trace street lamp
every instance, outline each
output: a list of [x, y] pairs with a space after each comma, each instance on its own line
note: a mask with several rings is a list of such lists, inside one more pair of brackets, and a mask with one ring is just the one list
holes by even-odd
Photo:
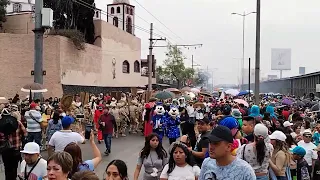
[[242, 54], [241, 69], [241, 83], [242, 87], [244, 83], [244, 76], [243, 78], [244, 72], [244, 67], [245, 51], [245, 17], [251, 14], [257, 13], [255, 12], [251, 12], [249, 13], [243, 12], [243, 14], [237, 13], [230, 13], [233, 15], [238, 15], [243, 17], [243, 45]]

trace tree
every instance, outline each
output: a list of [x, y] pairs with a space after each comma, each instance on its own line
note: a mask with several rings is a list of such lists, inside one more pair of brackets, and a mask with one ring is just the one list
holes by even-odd
[[209, 77], [208, 73], [202, 72], [203, 71], [198, 71], [196, 74], [196, 75], [193, 81], [193, 84], [197, 86], [202, 86], [208, 81]]
[[93, 17], [95, 12], [94, 9], [95, 7], [94, 0], [84, 0], [80, 1], [74, 0], [44, 0], [44, 7], [52, 9], [54, 13], [53, 16], [54, 24], [54, 28], [57, 30], [68, 29], [66, 30], [73, 29], [79, 30], [79, 31], [84, 34], [85, 39], [87, 43], [93, 44], [95, 40], [95, 31], [93, 21]]
[[6, 12], [7, 14], [6, 9], [7, 5], [9, 5], [9, 0], [0, 0], [0, 26], [1, 28], [1, 24], [6, 21]]
[[183, 85], [185, 85], [188, 80], [193, 78], [195, 71], [191, 68], [186, 68], [184, 62], [185, 57], [183, 55], [182, 51], [176, 46], [169, 45], [168, 47], [168, 51], [166, 54], [167, 58], [164, 62], [164, 67], [157, 67], [157, 73], [159, 78], [164, 79], [168, 79], [176, 81], [177, 85], [177, 88], [179, 88]]

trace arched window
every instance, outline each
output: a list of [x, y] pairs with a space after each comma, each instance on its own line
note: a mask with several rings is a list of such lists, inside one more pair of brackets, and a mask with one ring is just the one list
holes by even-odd
[[125, 60], [122, 65], [123, 73], [130, 73], [130, 65], [128, 61], [126, 60]]
[[130, 8], [128, 7], [126, 7], [126, 13], [129, 14], [130, 12]]
[[128, 33], [132, 34], [132, 21], [131, 17], [128, 17], [127, 20], [127, 28], [126, 29]]
[[118, 18], [119, 17], [114, 17], [113, 20], [113, 25], [117, 27], [118, 27], [118, 21], [119, 23]]
[[137, 59], [134, 63], [134, 72], [140, 73], [140, 64], [138, 60]]
[[117, 13], [121, 13], [121, 11], [120, 7], [117, 7]]
[[133, 8], [131, 8], [130, 11], [130, 15], [133, 15]]
[[115, 12], [115, 11], [114, 7], [111, 7], [111, 14], [114, 14]]
[[99, 11], [96, 11], [95, 15], [96, 13], [96, 18], [99, 18]]

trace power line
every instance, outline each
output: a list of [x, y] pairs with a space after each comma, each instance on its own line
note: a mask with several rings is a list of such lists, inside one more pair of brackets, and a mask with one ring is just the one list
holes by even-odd
[[168, 27], [163, 23], [156, 17], [148, 10], [136, 0], [133, 0], [147, 12], [152, 16], [160, 23], [167, 29], [177, 37], [182, 40], [184, 40], [182, 38], [175, 33]]

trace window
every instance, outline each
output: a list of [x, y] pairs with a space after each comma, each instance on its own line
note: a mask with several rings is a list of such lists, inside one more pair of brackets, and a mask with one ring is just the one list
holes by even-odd
[[113, 6], [112, 8], [111, 6], [111, 14], [114, 14], [114, 10], [115, 11]]
[[120, 7], [117, 7], [117, 13], [121, 13], [121, 11]]
[[122, 65], [123, 73], [130, 73], [130, 65], [128, 61], [126, 60], [125, 60]]
[[95, 16], [97, 18], [99, 18], [99, 11], [96, 11]]
[[119, 23], [118, 18], [119, 17], [114, 17], [113, 20], [113, 25], [117, 27], [118, 27], [118, 21]]
[[132, 34], [132, 21], [131, 17], [128, 17], [127, 20], [127, 28], [126, 29], [128, 33]]
[[133, 15], [133, 8], [131, 8], [130, 11], [130, 15]]
[[137, 59], [134, 63], [134, 72], [140, 73], [138, 72], [140, 72], [140, 64], [138, 60]]
[[32, 5], [32, 11], [35, 12], [35, 5]]
[[22, 5], [19, 3], [14, 3], [13, 6], [13, 12], [17, 13], [15, 12], [21, 12], [22, 8]]
[[129, 14], [130, 12], [130, 8], [128, 7], [126, 7], [126, 13]]

